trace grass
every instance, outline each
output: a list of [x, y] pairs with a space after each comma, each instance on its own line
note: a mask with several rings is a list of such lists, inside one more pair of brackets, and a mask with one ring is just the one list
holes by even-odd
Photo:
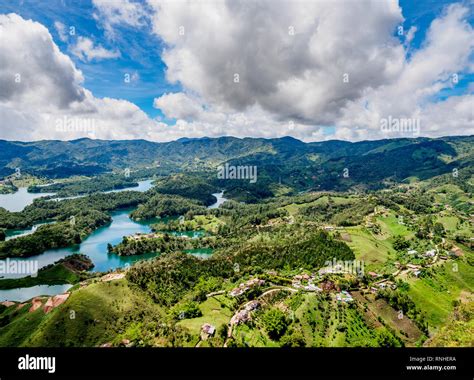
[[364, 262], [368, 269], [376, 269], [381, 267], [389, 258], [394, 251], [390, 243], [386, 240], [382, 240], [375, 237], [374, 235], [360, 227], [350, 227], [345, 229], [351, 238], [351, 242], [346, 242], [353, 250], [356, 256], [356, 259]]
[[0, 347], [20, 347], [25, 345], [25, 343], [30, 336], [35, 331], [42, 321], [45, 315], [41, 308], [31, 313], [27, 312], [31, 306], [31, 303], [30, 302], [17, 311], [17, 305], [11, 306], [0, 315], [3, 324], [9, 321], [11, 322], [0, 328]]
[[405, 225], [399, 223], [398, 219], [395, 215], [391, 213], [386, 217], [378, 217], [376, 221], [380, 224], [382, 233], [390, 236], [391, 237], [398, 235], [405, 236], [403, 237], [410, 238], [414, 235]]
[[[146, 297], [145, 293], [136, 291], [130, 288], [125, 279], [111, 282], [98, 282], [73, 292], [66, 302], [48, 314], [41, 313], [41, 322], [33, 332], [23, 341], [22, 345], [45, 347], [72, 346], [78, 346], [93, 347], [112, 340], [119, 332], [121, 317], [152, 309], [155, 313], [160, 314], [160, 309]], [[0, 329], [0, 339], [5, 335]]]
[[430, 330], [435, 330], [447, 322], [449, 316], [454, 310], [453, 301], [458, 299], [462, 290], [474, 291], [474, 269], [468, 264], [461, 261], [456, 261], [458, 271], [453, 271], [453, 263], [447, 263], [440, 267], [432, 277], [417, 279], [412, 279], [409, 281], [410, 287], [408, 293], [415, 303], [426, 315]]
[[279, 346], [278, 342], [271, 340], [263, 330], [256, 328], [252, 328], [245, 324], [237, 326], [234, 330], [234, 335], [236, 340], [240, 346], [257, 347], [277, 347]]
[[443, 216], [437, 218], [437, 221], [443, 224], [444, 228], [448, 231], [456, 231], [457, 229], [457, 224], [459, 220], [460, 219], [455, 216]]
[[[304, 203], [298, 204], [294, 203], [284, 206], [283, 209], [286, 209], [290, 215], [294, 215], [298, 214], [301, 208], [310, 206], [327, 204], [329, 199], [330, 198], [326, 195], [311, 202]], [[351, 198], [342, 197], [334, 196], [330, 196], [335, 205], [342, 204], [349, 204], [355, 201]]]
[[199, 307], [203, 315], [197, 318], [185, 319], [177, 323], [178, 326], [184, 327], [188, 329], [193, 335], [199, 335], [201, 330], [202, 325], [205, 323], [209, 323], [214, 326], [218, 329], [222, 325], [227, 325], [231, 318], [233, 314], [231, 310], [226, 306], [222, 302], [223, 308], [221, 305], [221, 301], [216, 297], [211, 297], [205, 301], [200, 304]]

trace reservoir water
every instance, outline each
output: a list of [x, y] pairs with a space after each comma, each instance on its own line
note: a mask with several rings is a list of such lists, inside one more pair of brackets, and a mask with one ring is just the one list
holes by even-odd
[[6, 233], [6, 237], [5, 240], [8, 240], [23, 236], [25, 236], [31, 234], [35, 232], [39, 226], [43, 225], [57, 223], [54, 221], [48, 221], [44, 222], [38, 223], [27, 229], [10, 230], [6, 230], [5, 235]]
[[23, 302], [28, 300], [34, 297], [42, 295], [55, 295], [63, 293], [73, 286], [69, 284], [64, 284], [62, 285], [39, 285], [31, 287], [25, 288], [20, 288], [5, 290], [0, 291], [0, 302], [5, 301], [12, 301]]
[[52, 195], [55, 193], [30, 193], [27, 191], [27, 187], [20, 187], [17, 192], [9, 194], [0, 194], [0, 206], [11, 212], [19, 212], [23, 210], [26, 206], [32, 203], [34, 199]]
[[[123, 267], [132, 264], [137, 261], [155, 257], [159, 254], [154, 253], [132, 256], [120, 256], [108, 253], [107, 244], [117, 245], [126, 236], [138, 233], [147, 233], [151, 232], [151, 224], [156, 223], [156, 219], [141, 221], [135, 221], [129, 218], [129, 214], [133, 209], [128, 209], [111, 212], [112, 222], [106, 226], [97, 229], [78, 245], [65, 248], [47, 250], [42, 254], [33, 256], [26, 258], [20, 258], [14, 259], [19, 261], [32, 260], [38, 260], [38, 269], [46, 266], [74, 253], [81, 253], [89, 256], [95, 266], [91, 271], [98, 271], [103, 272]], [[20, 293], [12, 292], [15, 290], [21, 292], [22, 289], [13, 289], [11, 290], [0, 290], [0, 299], [7, 297], [6, 299], [17, 301], [19, 299], [11, 298]], [[189, 253], [198, 257], [206, 258], [212, 254], [212, 250], [206, 249], [189, 250]], [[45, 288], [37, 287], [25, 288], [29, 298], [39, 295], [44, 294]], [[208, 207], [210, 208], [216, 208], [225, 201], [221, 193], [213, 194], [216, 198], [216, 203]], [[202, 233], [198, 231], [191, 231], [177, 234], [184, 234], [194, 238], [198, 236]], [[3, 278], [19, 278], [24, 276], [24, 274], [13, 274], [9, 273], [3, 275]]]
[[[27, 191], [27, 187], [20, 187], [17, 192], [9, 194], [0, 194], [0, 206], [11, 212], [18, 212], [22, 211], [25, 207], [33, 203], [34, 199], [49, 196], [53, 196], [55, 193], [30, 193]], [[148, 190], [153, 186], [152, 184], [153, 180], [145, 180], [141, 181], [138, 181], [138, 186], [125, 188], [122, 189], [107, 191], [103, 193], [129, 191], [135, 191], [144, 192]], [[86, 195], [81, 195], [77, 196], [68, 197], [60, 198], [55, 198], [55, 200], [70, 199], [81, 197]]]
[[210, 209], [218, 208], [220, 205], [224, 203], [227, 199], [223, 197], [224, 191], [221, 191], [221, 193], [213, 193], [212, 195], [216, 198], [216, 202], [208, 207]]
[[[45, 266], [53, 263], [69, 255], [76, 253], [80, 253], [85, 254], [90, 257], [95, 266], [91, 271], [106, 271], [124, 266], [128, 263], [130, 264], [138, 260], [156, 256], [156, 254], [133, 256], [119, 256], [115, 254], [108, 254], [107, 247], [108, 243], [115, 245], [119, 243], [124, 236], [132, 235], [136, 233], [147, 233], [151, 232], [150, 224], [155, 223], [157, 220], [151, 220], [140, 222], [130, 219], [128, 214], [132, 211], [132, 208], [111, 213], [112, 221], [110, 224], [99, 228], [93, 232], [78, 245], [65, 248], [55, 249], [48, 250], [41, 254], [24, 258], [14, 258], [18, 261], [26, 261], [37, 260], [39, 269]], [[24, 276], [24, 274], [13, 274], [9, 273], [3, 275], [3, 278], [19, 278]]]

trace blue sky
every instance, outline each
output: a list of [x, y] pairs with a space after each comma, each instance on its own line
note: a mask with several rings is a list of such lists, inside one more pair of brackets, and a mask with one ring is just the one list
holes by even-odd
[[[0, 0], [0, 14], [16, 13], [26, 20], [30, 19], [45, 26], [61, 52], [67, 55], [84, 77], [83, 87], [91, 92], [95, 98], [123, 99], [138, 106], [150, 119], [170, 125], [180, 124], [183, 135], [190, 130], [197, 136], [199, 128], [207, 128], [202, 135], [236, 134], [235, 130], [224, 125], [239, 120], [240, 111], [245, 113], [243, 124], [249, 125], [247, 135], [256, 129], [252, 124], [259, 126], [271, 118], [285, 128], [286, 123], [296, 123], [295, 136], [303, 139], [336, 137], [353, 139], [370, 137], [370, 133], [348, 133], [347, 128], [347, 116], [342, 122], [338, 111], [347, 105], [340, 100], [347, 98], [352, 108], [367, 89], [384, 83], [389, 85], [394, 80], [389, 74], [375, 79], [361, 67], [354, 71], [366, 82], [358, 89], [335, 95], [319, 108], [321, 102], [314, 101], [314, 111], [308, 111], [312, 104], [300, 107], [284, 104], [279, 93], [264, 93], [275, 90], [272, 82], [263, 83], [267, 74], [251, 56], [257, 54], [265, 58], [267, 45], [270, 66], [275, 64], [276, 81], [290, 82], [293, 78], [303, 78], [305, 74], [293, 70], [301, 63], [280, 67], [279, 57], [271, 57], [271, 44], [255, 47], [252, 40], [245, 36], [245, 18], [250, 18], [245, 6], [239, 7], [234, 19], [222, 20], [223, 25], [219, 26], [220, 19], [208, 23], [195, 21], [200, 17], [208, 17], [213, 14], [205, 11], [199, 16], [200, 11], [182, 3], [182, 10], [159, 8], [142, 1], [126, 0], [110, 0], [127, 5], [135, 5], [140, 8], [139, 26], [124, 22], [115, 22], [92, 1], [52, 0]], [[413, 38], [403, 53], [406, 67], [420, 50], [428, 50], [426, 35], [434, 19], [443, 18], [450, 4], [462, 5], [469, 10], [466, 20], [472, 26], [474, 22], [474, 15], [468, 1], [436, 0], [399, 0], [404, 22], [394, 23], [396, 12], [390, 15], [381, 12], [379, 16], [392, 26], [392, 37], [399, 38], [400, 46], [404, 44], [409, 30], [416, 28]], [[170, 25], [178, 25], [183, 20], [187, 20], [208, 38], [230, 23], [240, 21], [242, 25], [240, 47], [229, 47], [229, 59], [219, 56], [220, 51], [203, 51], [205, 49], [213, 50], [213, 41], [196, 48], [188, 40], [182, 45], [161, 29]], [[434, 92], [426, 85], [427, 97], [418, 99], [421, 104], [433, 104], [472, 94], [474, 74], [460, 63], [464, 70], [456, 72], [459, 82], [454, 85], [443, 84]], [[252, 83], [245, 83], [245, 91], [230, 91], [221, 84], [224, 77], [212, 78], [214, 69], [227, 66], [236, 67], [245, 72], [255, 70]], [[98, 49], [111, 54], [107, 57], [84, 58], [73, 51], [82, 37]], [[262, 10], [264, 18], [281, 20], [277, 10], [271, 8], [271, 3], [262, 1], [262, 7], [255, 6], [254, 14]], [[204, 77], [189, 77], [194, 62], [185, 62], [183, 51], [196, 59], [196, 67], [204, 66], [201, 71]], [[390, 42], [388, 37], [379, 39], [378, 55], [391, 54], [390, 47], [382, 47]], [[363, 112], [374, 112], [373, 100], [360, 98]], [[67, 33], [72, 26], [76, 33], [65, 38], [56, 27], [57, 23], [63, 24]], [[311, 95], [307, 88], [300, 93], [306, 103], [305, 96], [326, 96], [323, 90]], [[169, 69], [176, 79], [172, 84], [166, 77], [166, 63], [174, 65]], [[368, 28], [361, 13], [358, 23], [354, 23], [353, 29]], [[376, 57], [373, 76], [379, 75], [382, 58]], [[353, 50], [359, 49], [364, 40], [354, 38]], [[321, 84], [321, 77], [314, 71], [314, 88]], [[269, 124], [260, 135], [270, 137], [272, 130]], [[438, 67], [439, 72], [431, 82], [440, 81], [444, 70]], [[339, 0], [343, 4], [356, 8], [351, 0]], [[396, 28], [403, 25], [405, 35], [399, 36]], [[394, 53], [385, 64], [390, 65], [398, 56]], [[232, 51], [239, 53], [242, 48], [242, 58], [230, 55]], [[373, 5], [367, 8], [367, 13], [378, 12]], [[161, 109], [154, 105], [155, 99], [161, 99]], [[408, 112], [399, 109], [392, 111], [403, 115]], [[474, 54], [471, 49], [469, 61], [474, 62]], [[133, 79], [127, 83], [124, 79], [127, 74]], [[254, 84], [262, 78], [262, 88]], [[293, 19], [302, 18], [295, 10]], [[294, 58], [281, 56], [282, 62]], [[331, 72], [330, 65], [321, 71]], [[175, 97], [166, 97], [169, 93], [180, 95]], [[162, 18], [155, 16], [161, 12], [166, 15]], [[209, 56], [216, 54], [216, 63]], [[290, 71], [281, 75], [279, 69]], [[304, 45], [299, 53], [306, 54]], [[164, 57], [164, 51], [170, 52], [169, 57]], [[371, 56], [369, 46], [365, 56]], [[359, 118], [351, 114], [348, 120]], [[377, 21], [369, 20], [377, 28]], [[382, 96], [393, 96], [393, 91]], [[382, 104], [379, 109], [390, 109]], [[206, 5], [212, 9], [212, 0]], [[216, 40], [216, 44], [222, 46], [222, 41]], [[327, 87], [329, 94], [335, 88]], [[178, 136], [176, 127], [173, 136]], [[283, 14], [289, 10], [281, 9]], [[274, 134], [282, 135], [283, 131]]]
[[[153, 108], [153, 98], [164, 93], [179, 91], [181, 87], [167, 83], [164, 76], [165, 65], [162, 61], [160, 56], [163, 46], [160, 39], [151, 34], [149, 24], [143, 28], [131, 28], [124, 26], [117, 26], [114, 40], [109, 39], [100, 23], [93, 19], [94, 7], [91, 1], [85, 0], [76, 1], [66, 0], [15, 0], [0, 0], [0, 13], [14, 12], [24, 17], [39, 22], [47, 27], [61, 51], [69, 55], [79, 69], [83, 72], [85, 79], [84, 86], [91, 91], [98, 97], [110, 97], [126, 99], [136, 104], [152, 117], [163, 116], [160, 110]], [[116, 48], [121, 52], [120, 57], [115, 59], [93, 60], [89, 62], [85, 62], [73, 55], [68, 53], [68, 44], [73, 43], [74, 38], [69, 42], [62, 42], [54, 26], [55, 21], [60, 21], [67, 27], [74, 27], [77, 35], [81, 35], [89, 38], [108, 49]], [[135, 82], [125, 83], [123, 78], [126, 73], [139, 73], [139, 80]]]
[[[115, 40], [108, 39], [104, 30], [101, 26], [92, 16], [95, 10], [93, 4], [87, 0], [76, 1], [64, 0], [52, 0], [48, 1], [36, 0], [0, 0], [0, 13], [14, 12], [26, 18], [30, 18], [45, 25], [53, 35], [55, 41], [64, 53], [68, 54], [68, 44], [61, 41], [54, 27], [54, 22], [59, 21], [68, 26], [74, 26], [78, 34], [86, 36], [108, 49], [117, 48], [121, 53], [120, 58], [85, 62], [70, 54], [77, 67], [85, 74], [85, 87], [92, 91], [96, 97], [113, 97], [126, 99], [134, 103], [152, 117], [159, 116], [164, 117], [160, 110], [153, 107], [153, 99], [165, 93], [182, 91], [180, 85], [168, 83], [165, 78], [165, 65], [161, 59], [161, 53], [164, 46], [159, 38], [150, 33], [150, 25], [140, 29], [124, 27], [117, 27], [117, 36]], [[417, 32], [413, 42], [414, 49], [419, 48], [424, 39], [426, 30], [431, 23], [442, 11], [447, 4], [456, 2], [451, 0], [426, 0], [422, 1], [402, 0], [400, 2], [405, 20], [403, 26], [406, 31], [413, 26], [417, 26]], [[454, 89], [449, 89], [440, 93], [440, 97], [444, 98], [452, 93], [462, 93], [467, 91], [467, 86], [474, 78], [472, 74], [460, 77], [460, 84]], [[125, 83], [123, 79], [125, 74], [139, 73], [139, 78], [138, 82]], [[396, 29], [393, 34], [398, 35]]]

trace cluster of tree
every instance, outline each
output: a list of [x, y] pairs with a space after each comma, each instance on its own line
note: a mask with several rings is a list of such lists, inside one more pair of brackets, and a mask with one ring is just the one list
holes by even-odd
[[408, 209], [417, 213], [418, 214], [426, 214], [431, 213], [433, 207], [434, 199], [433, 195], [422, 190], [412, 191], [400, 192], [402, 191], [394, 191], [386, 193], [389, 200], [397, 204], [402, 205]]
[[430, 215], [426, 215], [419, 218], [417, 223], [417, 227], [416, 236], [420, 239], [426, 239], [432, 236], [440, 238], [446, 235], [445, 229], [442, 223], [434, 221], [434, 218]]
[[204, 178], [197, 175], [185, 174], [176, 174], [156, 181], [155, 186], [153, 190], [159, 193], [163, 194], [176, 195], [193, 200], [196, 200], [200, 205], [209, 206], [215, 202], [215, 198], [211, 193], [216, 193], [220, 189], [207, 182]]
[[406, 240], [403, 236], [399, 235], [398, 235], [394, 237], [394, 240], [392, 244], [394, 249], [401, 252], [402, 251], [403, 251], [410, 247], [410, 242]]
[[102, 175], [92, 178], [56, 183], [45, 186], [37, 186], [35, 185], [28, 187], [28, 192], [35, 193], [54, 193], [59, 197], [65, 197], [86, 194], [90, 194], [98, 192], [123, 189], [125, 188], [138, 186], [138, 183], [128, 174], [123, 173], [121, 174], [108, 174]]
[[3, 185], [0, 185], [0, 194], [6, 194], [15, 193], [18, 189], [15, 185], [11, 180], [5, 180], [3, 183]]
[[302, 207], [300, 210], [300, 214], [307, 219], [323, 221], [342, 226], [353, 226], [362, 223], [364, 217], [373, 211], [376, 204], [361, 197], [351, 202], [338, 204], [333, 201], [329, 198], [328, 202]]
[[233, 271], [233, 265], [230, 261], [216, 260], [213, 256], [207, 260], [203, 260], [188, 254], [174, 252], [169, 254], [163, 255], [155, 259], [140, 262], [130, 268], [127, 272], [127, 279], [140, 288], [148, 292], [155, 301], [161, 304], [168, 305], [172, 305], [182, 299], [184, 295], [194, 287], [198, 281], [200, 277], [213, 277], [217, 276], [228, 277], [232, 275]]
[[80, 243], [82, 239], [95, 229], [110, 222], [111, 220], [110, 215], [94, 210], [82, 211], [72, 219], [54, 224], [47, 224], [39, 226], [35, 233], [0, 242], [0, 257], [25, 257], [40, 254], [49, 249], [61, 248]]
[[[163, 255], [156, 259], [140, 263], [132, 267], [127, 273], [127, 278], [141, 288], [148, 291], [157, 302], [167, 304], [172, 304], [178, 301], [187, 292], [194, 288], [200, 277], [213, 277], [228, 278], [235, 275], [240, 276], [247, 273], [261, 273], [264, 269], [299, 268], [315, 269], [323, 266], [325, 262], [334, 258], [338, 260], [353, 260], [355, 256], [351, 249], [343, 242], [335, 240], [323, 231], [310, 231], [294, 226], [287, 226], [280, 230], [257, 239], [249, 240], [246, 234], [237, 239], [226, 239], [226, 245], [216, 250], [211, 258], [204, 260], [182, 253], [172, 253]], [[240, 271], [235, 272], [236, 264]]]
[[52, 224], [40, 226], [34, 234], [23, 236], [0, 243], [0, 258], [11, 257], [26, 257], [42, 253], [47, 249], [67, 247], [67, 246], [80, 243], [81, 239], [79, 231], [74, 228], [71, 224], [67, 222]]
[[206, 208], [194, 201], [177, 195], [158, 194], [154, 195], [145, 202], [139, 206], [136, 210], [131, 213], [131, 217], [137, 220], [144, 219], [158, 218], [182, 215], [189, 213], [198, 214], [206, 212]]
[[5, 241], [0, 241], [0, 256], [29, 256], [39, 254], [48, 249], [64, 247], [78, 243], [86, 236], [99, 227], [111, 222], [111, 217], [107, 212], [117, 209], [133, 207], [147, 198], [145, 194], [138, 192], [123, 192], [106, 194], [99, 193], [87, 197], [58, 201], [37, 199], [30, 205], [20, 212], [10, 212], [0, 207], [0, 228], [26, 228], [38, 222], [52, 220], [59, 222], [54, 224], [42, 225], [32, 234]]
[[19, 229], [28, 228], [36, 223], [51, 220], [65, 220], [77, 215], [84, 211], [89, 211], [96, 210], [102, 212], [106, 212], [115, 210], [135, 207], [140, 203], [145, 202], [148, 196], [144, 193], [132, 191], [105, 194], [99, 193], [84, 197], [59, 201], [44, 199], [35, 199], [33, 203], [24, 208], [21, 212], [10, 212], [0, 207], [0, 228], [11, 229]]
[[186, 301], [188, 302], [181, 303], [176, 305], [170, 309], [170, 313], [173, 318], [178, 320], [185, 319], [196, 318], [202, 316], [202, 312], [199, 307], [197, 303], [192, 301]]
[[288, 327], [290, 323], [289, 319], [286, 316], [280, 309], [272, 308], [264, 313], [262, 317], [263, 325], [270, 338], [274, 340], [279, 340], [283, 335]]
[[108, 251], [123, 256], [138, 255], [148, 253], [160, 253], [162, 254], [170, 252], [199, 248], [212, 248], [214, 245], [214, 238], [207, 238], [190, 239], [185, 237], [175, 236], [165, 233], [165, 234], [150, 238], [142, 238], [124, 237], [121, 243], [117, 244], [116, 246], [108, 245]]

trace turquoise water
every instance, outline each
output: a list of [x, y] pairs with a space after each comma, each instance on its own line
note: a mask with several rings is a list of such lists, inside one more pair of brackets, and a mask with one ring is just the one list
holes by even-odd
[[[62, 258], [75, 253], [80, 253], [85, 254], [90, 257], [95, 266], [91, 271], [102, 272], [112, 270], [130, 265], [137, 261], [155, 257], [159, 254], [154, 253], [132, 256], [120, 256], [108, 253], [107, 246], [109, 244], [115, 245], [122, 241], [123, 237], [139, 233], [148, 233], [152, 231], [150, 225], [158, 221], [155, 219], [144, 221], [135, 221], [129, 218], [129, 214], [133, 209], [122, 210], [111, 213], [112, 221], [109, 225], [97, 229], [78, 245], [65, 248], [47, 250], [42, 254], [25, 258], [20, 258], [14, 259], [20, 261], [29, 261], [36, 260], [39, 268], [52, 264]], [[42, 285], [29, 288], [24, 288], [25, 293], [23, 297], [22, 289], [0, 290], [0, 299], [18, 300], [21, 298], [26, 300], [42, 294], [50, 294], [44, 293], [47, 289], [51, 294], [57, 294], [63, 292], [63, 288], [47, 287]], [[194, 249], [185, 251], [197, 257], [208, 258], [212, 253], [212, 249]], [[180, 232], [174, 231], [169, 233], [193, 238], [205, 235], [203, 231], [190, 231]], [[210, 206], [210, 208], [216, 208], [225, 201], [221, 194], [215, 194], [217, 199], [216, 204]], [[3, 275], [3, 278], [19, 278], [25, 275], [8, 273]], [[140, 189], [147, 189], [148, 183], [145, 183]], [[59, 289], [56, 293], [52, 293], [55, 289]], [[57, 285], [60, 286], [69, 286], [67, 285]], [[149, 184], [151, 187], [151, 180]]]
[[[27, 191], [27, 187], [20, 187], [17, 192], [10, 194], [0, 194], [0, 206], [11, 212], [17, 212], [21, 211], [28, 205], [33, 203], [34, 199], [54, 195], [54, 193], [30, 193]], [[113, 192], [129, 191], [131, 190], [135, 191], [144, 192], [148, 190], [153, 186], [152, 184], [153, 180], [138, 181], [138, 186], [104, 192], [104, 193]], [[71, 199], [76, 198], [81, 196], [58, 198], [55, 200], [67, 199]]]
[[5, 290], [0, 291], [0, 302], [5, 301], [12, 301], [23, 302], [28, 300], [34, 297], [42, 295], [55, 295], [63, 293], [73, 286], [69, 284], [64, 284], [62, 285], [39, 285], [31, 287], [25, 288], [21, 288]]
[[[127, 263], [131, 264], [136, 261], [156, 256], [156, 254], [143, 255], [137, 256], [119, 256], [115, 254], [108, 254], [107, 247], [108, 243], [115, 245], [122, 241], [122, 237], [139, 233], [147, 233], [151, 232], [150, 224], [157, 222], [153, 220], [138, 222], [130, 219], [128, 215], [132, 210], [128, 209], [111, 213], [112, 221], [109, 225], [99, 228], [92, 233], [78, 245], [65, 248], [47, 250], [42, 254], [33, 256], [26, 258], [18, 258], [17, 261], [34, 260], [38, 260], [38, 269], [51, 264], [65, 257], [74, 253], [80, 253], [85, 254], [90, 257], [95, 266], [91, 271], [106, 271], [117, 268], [124, 267]], [[23, 277], [23, 274], [5, 274], [3, 278], [14, 278]]]
[[38, 223], [27, 229], [8, 230], [7, 229], [5, 233], [6, 235], [6, 239], [4, 240], [8, 240], [19, 237], [24, 236], [31, 234], [35, 232], [39, 226], [47, 224], [52, 224], [56, 222], [54, 221], [48, 221], [44, 222]]
[[31, 193], [27, 192], [27, 187], [20, 187], [17, 192], [10, 194], [0, 194], [0, 206], [11, 212], [19, 212], [23, 210], [26, 206], [32, 203], [34, 199], [51, 195], [55, 195], [52, 193]]
[[213, 251], [211, 248], [196, 248], [198, 249], [193, 249], [185, 250], [184, 252], [188, 253], [194, 256], [201, 258], [208, 258], [212, 255]]

